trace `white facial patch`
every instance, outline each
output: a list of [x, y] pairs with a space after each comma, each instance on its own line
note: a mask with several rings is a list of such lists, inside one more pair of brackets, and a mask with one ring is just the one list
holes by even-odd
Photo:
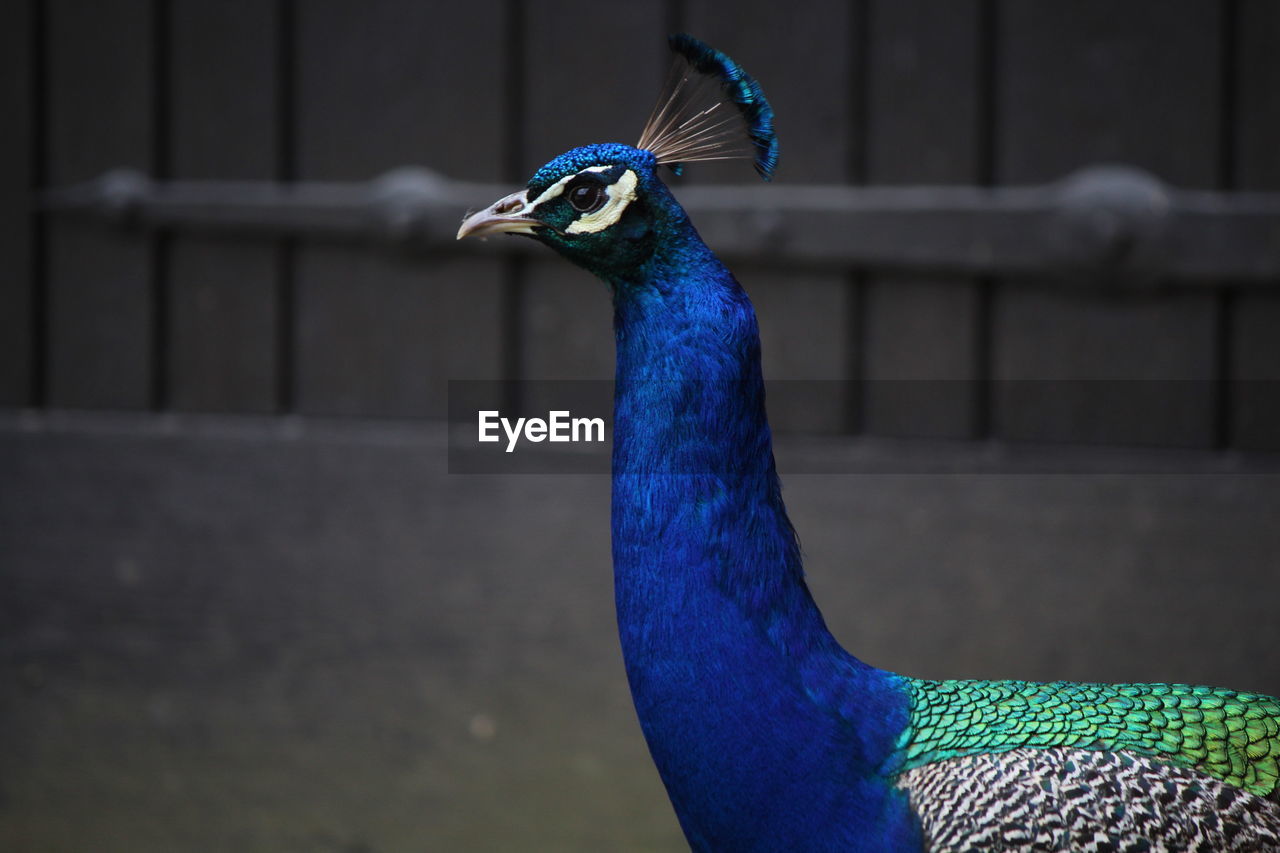
[[[575, 173], [564, 177], [549, 186], [537, 197], [531, 201], [526, 201], [523, 207], [519, 211], [519, 215], [526, 215], [543, 203], [556, 198], [562, 194], [567, 184], [582, 173]], [[588, 167], [582, 171], [595, 172], [606, 172], [613, 167], [605, 165]]]
[[[625, 170], [615, 183], [605, 186], [608, 201], [598, 210], [581, 216], [567, 227], [566, 233], [597, 233], [615, 224], [621, 217], [630, 203], [637, 197], [636, 188], [639, 180], [633, 171]], [[604, 171], [611, 167], [592, 167], [586, 171]], [[564, 191], [561, 186], [557, 193]]]
[[551, 185], [536, 198], [526, 204], [522, 214], [534, 209], [541, 204], [557, 197], [563, 193], [565, 187], [569, 181], [573, 179], [577, 175], [569, 175], [559, 180]]

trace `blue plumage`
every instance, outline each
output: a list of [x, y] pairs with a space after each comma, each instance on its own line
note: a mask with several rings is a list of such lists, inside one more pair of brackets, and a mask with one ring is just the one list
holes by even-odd
[[[896, 676], [871, 668], [845, 653], [830, 635], [804, 583], [798, 543], [783, 505], [765, 412], [758, 329], [752, 304], [735, 278], [704, 244], [686, 214], [658, 176], [655, 156], [644, 150], [609, 143], [574, 149], [538, 170], [528, 187], [464, 222], [463, 233], [523, 230], [604, 278], [613, 291], [617, 353], [614, 429], [613, 550], [619, 631], [637, 714], [682, 826], [694, 850], [919, 850], [920, 836], [905, 794], [886, 782], [878, 769], [893, 758], [910, 703]], [[632, 198], [605, 229], [570, 232], [574, 222], [588, 224], [623, 196]], [[606, 196], [576, 210], [571, 195], [600, 184]]]
[[[1280, 850], [1280, 702], [1265, 696], [1165, 685], [1090, 685], [920, 681], [873, 668], [844, 651], [830, 634], [804, 583], [799, 547], [782, 501], [766, 415], [756, 315], [744, 290], [710, 250], [658, 175], [659, 165], [721, 157], [734, 143], [720, 134], [715, 104], [690, 112], [678, 95], [689, 88], [679, 76], [671, 98], [662, 99], [637, 147], [611, 143], [574, 148], [538, 170], [527, 187], [466, 218], [458, 234], [516, 233], [535, 238], [603, 279], [612, 291], [617, 350], [612, 503], [613, 558], [619, 633], [636, 710], [652, 755], [694, 851], [918, 851], [1128, 849]], [[757, 169], [767, 178], [777, 160], [770, 110], [757, 85], [724, 55], [684, 35], [671, 45], [731, 100]]]
[[[830, 635], [803, 582], [799, 550], [782, 502], [765, 414], [755, 315], [744, 291], [689, 227], [643, 271], [644, 286], [614, 285], [618, 356], [614, 446], [613, 545], [617, 608], [623, 651], [641, 725], [688, 838], [695, 850], [813, 850], [906, 849], [919, 841], [903, 794], [887, 786], [875, 770], [890, 758], [909, 711], [906, 696], [890, 686], [894, 677], [870, 668], [845, 654]], [[670, 217], [682, 218], [682, 211], [664, 193], [659, 206]], [[872, 723], [852, 728], [844, 715]]]

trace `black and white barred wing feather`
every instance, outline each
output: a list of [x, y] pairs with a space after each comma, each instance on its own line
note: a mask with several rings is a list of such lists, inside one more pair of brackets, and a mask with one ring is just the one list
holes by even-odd
[[1076, 851], [1083, 853], [1139, 853], [1143, 851], [1196, 851], [1200, 853], [1280, 853], [1280, 798], [1261, 797], [1200, 772], [1125, 753], [1085, 750], [1020, 748], [998, 753], [983, 753], [933, 762], [903, 772], [899, 779], [921, 821], [928, 850], [934, 853], [1005, 853], [1020, 851]]

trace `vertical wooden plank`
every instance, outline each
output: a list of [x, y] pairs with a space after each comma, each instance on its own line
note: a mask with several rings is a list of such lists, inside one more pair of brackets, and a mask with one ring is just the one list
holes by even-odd
[[[615, 141], [633, 144], [638, 138], [667, 68], [665, 5], [661, 0], [648, 0], [616, 6], [610, 10], [610, 38], [600, 38], [599, 5], [588, 0], [574, 0], [541, 7], [528, 17], [524, 53], [527, 64], [523, 77], [526, 102], [520, 157], [522, 179], [562, 152], [586, 144]], [[525, 357], [521, 370], [524, 379], [612, 379], [614, 346], [608, 292], [598, 279], [547, 253], [527, 263], [522, 287]], [[531, 412], [539, 407], [538, 386], [532, 386]], [[547, 62], [543, 58], [571, 50], [571, 57]]]
[[[402, 165], [423, 164], [457, 178], [493, 181], [499, 179], [503, 147], [503, 99], [494, 97], [502, 82], [503, 6], [495, 0], [458, 4], [407, 4], [383, 0], [355, 5], [334, 0], [298, 4], [298, 178], [306, 180], [365, 180]], [[422, 263], [393, 253], [332, 246], [301, 247], [296, 262], [297, 333], [296, 396], [298, 409], [310, 413], [398, 416], [445, 415], [448, 379], [497, 378], [501, 367], [501, 262], [491, 259], [460, 259]]]
[[[1235, 142], [1233, 153], [1234, 189], [1280, 191], [1280, 75], [1280, 63], [1276, 57], [1276, 44], [1280, 42], [1280, 5], [1268, 0], [1239, 0], [1233, 39], [1237, 54], [1227, 60], [1234, 71], [1235, 114], [1232, 136]], [[1280, 450], [1280, 335], [1280, 294], [1241, 290], [1230, 303], [1231, 321], [1230, 361], [1233, 381], [1229, 398], [1232, 445], [1247, 449]]]
[[[276, 49], [278, 33], [274, 4], [247, 0], [211, 4], [193, 0], [174, 0], [172, 11], [172, 77], [170, 85], [171, 169], [173, 178], [210, 180], [273, 179], [277, 160], [276, 119], [277, 104]], [[275, 407], [275, 284], [276, 250], [270, 247], [201, 236], [177, 235], [170, 244], [169, 267], [170, 350], [168, 354], [168, 400], [178, 410], [264, 412]]]
[[[57, 407], [146, 408], [151, 396], [152, 359], [151, 248], [148, 238], [114, 231], [94, 222], [55, 221], [49, 228], [47, 247], [48, 321], [48, 401]], [[95, 3], [53, 0], [48, 5], [48, 180], [56, 187], [90, 179], [110, 168], [130, 167], [149, 172], [153, 162], [152, 88], [153, 44], [151, 5], [147, 0], [105, 0]]]
[[524, 87], [525, 107], [524, 144], [520, 159], [522, 173], [529, 174], [554, 157], [574, 147], [599, 142], [635, 143], [655, 100], [669, 60], [664, 0], [643, 0], [610, 10], [610, 37], [600, 38], [599, 4], [584, 0], [568, 0], [526, 14]]
[[33, 234], [31, 211], [31, 189], [33, 185], [35, 130], [30, 120], [33, 114], [34, 52], [31, 40], [34, 12], [32, 2], [12, 3], [6, 11], [5, 27], [0, 28], [0, 114], [10, 117], [7, 131], [0, 135], [0, 264], [6, 273], [0, 278], [0, 406], [18, 406], [31, 402], [31, 298], [33, 275]]
[[[1020, 0], [1000, 3], [996, 147], [997, 178], [1003, 183], [1046, 182], [1090, 163], [1127, 161], [1179, 186], [1214, 186], [1219, 159], [1217, 121], [1219, 109], [1219, 12], [1210, 0], [1143, 0], [1122, 4], [1094, 0], [1065, 4], [1044, 0]], [[996, 434], [1013, 439], [1208, 446], [1214, 441], [1215, 311], [1211, 294], [1182, 292], [1123, 297], [1099, 292], [1067, 292], [1060, 287], [1011, 282], [997, 290], [994, 303], [994, 371], [999, 382], [994, 397]]]
[[[981, 71], [982, 24], [980, 0], [939, 4], [913, 0], [876, 0], [870, 4], [867, 178], [871, 184], [980, 183], [983, 154]], [[979, 293], [974, 282], [921, 276], [870, 275], [865, 285], [864, 428], [872, 434], [958, 438], [972, 435], [977, 415], [973, 380], [977, 379]]]
[[[852, 180], [860, 154], [860, 131], [852, 122], [860, 106], [863, 81], [855, 73], [862, 65], [861, 3], [827, 2], [808, 4], [800, 15], [795, 7], [771, 2], [740, 2], [729, 15], [723, 5], [705, 0], [690, 0], [682, 27], [737, 59], [760, 83], [775, 110], [780, 146], [779, 182], [838, 183]], [[770, 417], [777, 432], [843, 432], [854, 397], [854, 286], [844, 274], [768, 270], [737, 263], [733, 271], [750, 294], [759, 315], [765, 376], [770, 382]], [[697, 164], [689, 168], [690, 181], [751, 183], [756, 178], [745, 161], [722, 164]]]

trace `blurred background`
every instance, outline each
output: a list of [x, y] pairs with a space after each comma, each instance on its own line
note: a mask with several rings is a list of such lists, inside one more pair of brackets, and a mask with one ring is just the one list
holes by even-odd
[[[636, 139], [668, 65], [666, 33], [687, 30], [732, 55], [760, 80], [775, 109], [783, 153], [776, 184], [999, 187], [1047, 184], [1093, 164], [1129, 163], [1172, 187], [1238, 194], [1280, 190], [1280, 6], [1267, 0], [858, 0], [801, 4], [657, 0], [626, 3], [366, 0], [13, 0], [0, 33], [0, 590], [0, 849], [7, 851], [158, 851], [685, 850], [634, 720], [614, 633], [605, 475], [448, 473], [447, 380], [602, 379], [613, 371], [607, 290], [549, 253], [513, 253], [504, 239], [455, 252], [444, 235], [415, 247], [351, 213], [344, 227], [319, 227], [305, 214], [270, 226], [148, 227], [129, 185], [69, 209], [40, 200], [123, 167], [153, 180], [359, 186], [397, 167], [422, 166], [493, 191], [459, 202], [450, 221], [522, 184], [539, 164], [579, 143]], [[1239, 276], [1239, 254], [1226, 243], [1194, 275], [1009, 274], [995, 250], [970, 247], [988, 265], [815, 263], [782, 251], [732, 264], [760, 312], [781, 470], [816, 596], [840, 640], [870, 663], [918, 676], [1200, 682], [1280, 694], [1280, 397], [1280, 277]], [[692, 168], [676, 189], [754, 179], [740, 164]]]

